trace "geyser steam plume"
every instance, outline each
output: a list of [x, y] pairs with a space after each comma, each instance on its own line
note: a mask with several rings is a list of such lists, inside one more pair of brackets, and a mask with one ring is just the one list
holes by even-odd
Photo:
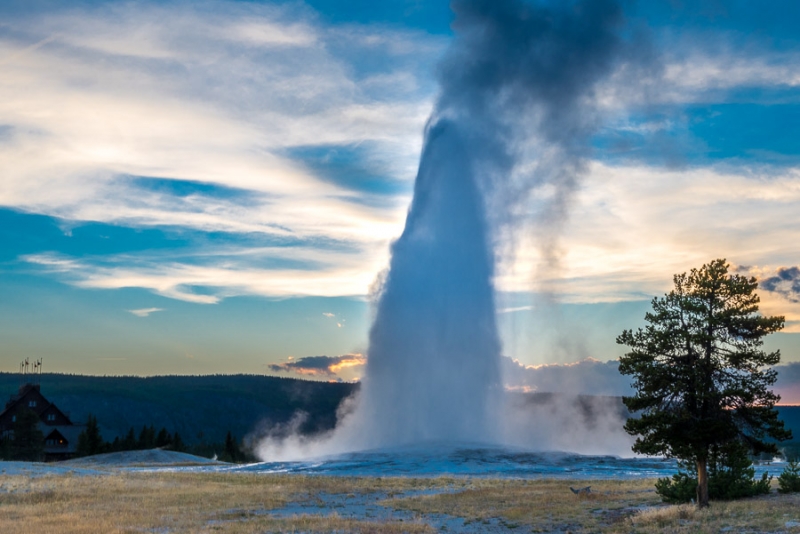
[[496, 434], [491, 424], [492, 401], [500, 385], [499, 357], [500, 347], [496, 326], [492, 284], [493, 258], [489, 245], [486, 219], [467, 139], [463, 137], [456, 123], [441, 118], [429, 126], [411, 206], [403, 235], [393, 244], [390, 268], [377, 304], [376, 317], [371, 330], [366, 375], [362, 388], [359, 406], [362, 439], [373, 446], [435, 440], [477, 441]]
[[[620, 6], [611, 0], [593, 0], [536, 4], [522, 0], [453, 0], [455, 40], [439, 69], [440, 93], [427, 127], [413, 199], [402, 235], [392, 246], [390, 266], [378, 295], [375, 318], [370, 333], [366, 372], [357, 401], [337, 427], [327, 452], [430, 441], [505, 442], [500, 369], [500, 343], [496, 326], [493, 282], [496, 250], [502, 231], [530, 214], [527, 199], [534, 189], [546, 185], [552, 193], [545, 217], [556, 224], [565, 215], [570, 197], [585, 166], [590, 137], [599, 119], [597, 89], [610, 75], [633, 77], [644, 47], [622, 38], [624, 19]], [[552, 232], [539, 239], [545, 257], [552, 248]]]
[[[516, 0], [457, 0], [452, 3], [457, 37], [440, 71], [441, 93], [427, 129], [413, 200], [402, 236], [392, 246], [392, 257], [371, 330], [366, 372], [353, 422], [364, 446], [379, 446], [431, 440], [504, 441], [498, 413], [501, 407], [500, 346], [495, 320], [493, 281], [495, 257], [491, 227], [508, 220], [521, 189], [511, 179], [529, 140], [542, 149], [535, 175], [522, 178], [522, 190], [543, 183], [555, 184], [553, 215], [561, 213], [581, 171], [596, 114], [593, 106], [595, 86], [616, 67], [625, 47], [618, 34], [624, 18], [618, 4], [607, 1], [585, 1], [551, 9]], [[487, 218], [487, 207], [500, 211]]]

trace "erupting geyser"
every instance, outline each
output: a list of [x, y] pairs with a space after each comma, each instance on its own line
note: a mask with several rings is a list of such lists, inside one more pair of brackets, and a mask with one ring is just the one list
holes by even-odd
[[[527, 429], [542, 432], [543, 422], [529, 418], [521, 425], [505, 408], [500, 372], [500, 343], [495, 320], [494, 287], [495, 251], [503, 231], [532, 216], [548, 223], [539, 227], [538, 240], [544, 264], [555, 266], [554, 237], [581, 176], [585, 171], [591, 136], [600, 122], [599, 86], [614, 75], [614, 86], [628, 89], [648, 76], [642, 69], [649, 50], [634, 31], [627, 31], [621, 7], [613, 0], [538, 2], [523, 0], [453, 0], [455, 39], [439, 70], [440, 93], [428, 124], [412, 201], [402, 236], [393, 244], [391, 263], [377, 299], [375, 320], [371, 329], [366, 372], [358, 397], [348, 405], [332, 436], [309, 443], [298, 436], [267, 440], [259, 447], [263, 457], [271, 459], [297, 457], [435, 441], [501, 443], [536, 445]], [[539, 191], [538, 210], [531, 210], [531, 191]], [[538, 441], [540, 447], [560, 447], [559, 441]]]
[[374, 324], [371, 329], [366, 378], [360, 395], [358, 419], [363, 444], [379, 446], [435, 440], [480, 441], [497, 435], [491, 416], [500, 388], [499, 364], [500, 348], [496, 326], [492, 281], [494, 259], [489, 244], [484, 207], [468, 148], [456, 125], [447, 120], [439, 120], [428, 127], [412, 204], [403, 234], [393, 245], [391, 265], [380, 295]]
[[[583, 169], [595, 114], [594, 86], [616, 68], [625, 48], [617, 35], [624, 17], [616, 2], [600, 0], [537, 5], [519, 0], [454, 0], [456, 38], [439, 71], [441, 92], [427, 128], [413, 199], [403, 234], [393, 245], [390, 267], [381, 291], [371, 332], [366, 372], [357, 405], [345, 427], [360, 448], [432, 441], [506, 442], [500, 363], [500, 344], [496, 325], [493, 281], [498, 228], [514, 219], [529, 190], [547, 183], [555, 192], [549, 207], [552, 218], [560, 217]], [[533, 153], [534, 171], [521, 176], [517, 166]], [[544, 249], [553, 243], [551, 239], [543, 238]]]

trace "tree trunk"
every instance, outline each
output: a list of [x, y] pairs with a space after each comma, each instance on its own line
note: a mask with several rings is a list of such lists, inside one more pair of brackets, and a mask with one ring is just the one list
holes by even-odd
[[707, 469], [707, 459], [696, 460], [698, 479], [698, 483], [696, 495], [696, 501], [698, 508], [704, 508], [709, 506], [708, 474]]

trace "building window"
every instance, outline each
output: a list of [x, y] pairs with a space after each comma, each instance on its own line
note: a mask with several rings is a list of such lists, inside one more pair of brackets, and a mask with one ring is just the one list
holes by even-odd
[[12, 422], [16, 422], [17, 419], [16, 415], [13, 415], [12, 418]]
[[28, 406], [31, 407], [36, 407], [36, 403], [37, 404], [35, 400], [30, 400]]
[[55, 421], [56, 417], [55, 414], [48, 414], [47, 417], [47, 421]]

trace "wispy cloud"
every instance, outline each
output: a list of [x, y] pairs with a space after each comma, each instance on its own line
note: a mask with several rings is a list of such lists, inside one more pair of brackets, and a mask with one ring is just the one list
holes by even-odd
[[[0, 205], [77, 221], [96, 221], [137, 227], [148, 226], [190, 228], [208, 232], [233, 232], [316, 240], [338, 240], [373, 246], [388, 242], [402, 223], [404, 196], [389, 198], [376, 209], [351, 187], [332, 184], [286, 152], [296, 146], [364, 145], [367, 157], [382, 161], [383, 181], [403, 183], [407, 193], [433, 88], [423, 79], [442, 45], [441, 40], [418, 32], [363, 27], [352, 32], [323, 25], [307, 8], [248, 5], [231, 2], [211, 2], [199, 7], [188, 4], [122, 4], [15, 14], [13, 29], [0, 28], [0, 56], [8, 58], [0, 91], [0, 107], [5, 133], [0, 153], [5, 178], [0, 186]], [[131, 175], [214, 184], [247, 192], [251, 202], [244, 204], [212, 194], [180, 196], [130, 180]], [[374, 65], [365, 72], [354, 64], [367, 59]], [[386, 92], [381, 79], [392, 85], [391, 95]]]
[[[14, 13], [0, 29], [0, 57], [4, 57], [0, 102], [4, 134], [0, 149], [0, 205], [61, 218], [71, 224], [93, 221], [138, 228], [153, 227], [254, 237], [245, 246], [233, 240], [226, 249], [199, 243], [179, 259], [150, 252], [100, 257], [46, 250], [24, 256], [25, 263], [80, 287], [103, 288], [141, 287], [171, 298], [210, 304], [231, 295], [365, 295], [374, 277], [386, 264], [389, 243], [402, 229], [425, 122], [436, 90], [431, 72], [446, 43], [444, 38], [383, 27], [330, 25], [300, 3], [277, 6], [215, 1], [201, 4], [122, 3]], [[641, 299], [668, 290], [672, 275], [723, 255], [736, 264], [791, 266], [800, 255], [796, 207], [800, 201], [800, 170], [718, 165], [675, 169], [624, 161], [617, 163], [595, 161], [572, 203], [575, 216], [564, 225], [559, 270], [550, 281], [535, 278], [543, 259], [529, 235], [520, 231], [506, 247], [501, 242], [496, 286], [502, 291], [526, 291], [543, 284], [560, 299], [576, 303]], [[686, 34], [661, 51], [663, 68], [632, 95], [621, 71], [595, 94], [610, 129], [640, 133], [672, 132], [686, 104], [726, 101], [736, 90], [749, 87], [794, 88], [800, 83], [796, 50], [774, 51], [762, 43], [742, 48], [729, 34], [714, 48], [709, 40]], [[383, 195], [331, 180], [295, 152], [299, 147], [362, 147], [362, 157], [381, 171], [377, 179], [400, 186]], [[147, 177], [182, 184], [202, 184], [242, 193], [236, 198], [218, 192], [179, 194], [135, 177]], [[800, 304], [768, 290], [764, 305], [800, 322]], [[534, 212], [551, 199], [554, 192], [540, 187], [525, 206]], [[258, 241], [290, 240], [296, 247], [252, 246]], [[271, 266], [276, 260], [306, 262], [304, 267]]]
[[[670, 290], [673, 275], [701, 265], [717, 257], [725, 257], [735, 265], [791, 265], [800, 255], [800, 222], [795, 213], [800, 200], [800, 172], [796, 169], [774, 169], [743, 166], [735, 170], [725, 166], [681, 169], [654, 168], [643, 165], [611, 165], [595, 162], [573, 204], [576, 215], [564, 226], [562, 268], [552, 280], [536, 279], [537, 266], [542, 260], [535, 246], [524, 236], [519, 236], [511, 253], [503, 257], [496, 284], [506, 291], [526, 291], [533, 285], [543, 284], [561, 300], [568, 302], [606, 302], [647, 299]], [[785, 315], [790, 322], [800, 320], [800, 307], [764, 292], [763, 307], [767, 312]]]
[[526, 306], [509, 307], [498, 309], [496, 313], [502, 314], [509, 313], [513, 313], [523, 311], [529, 311], [535, 308], [531, 305], [524, 305]]
[[[607, 111], [619, 111], [633, 108], [645, 113], [648, 106], [659, 105], [659, 113], [669, 112], [665, 105], [679, 106], [737, 101], [737, 91], [750, 88], [768, 89], [763, 94], [752, 98], [770, 104], [776, 90], [789, 90], [800, 86], [800, 70], [797, 66], [800, 59], [800, 50], [792, 49], [776, 50], [772, 41], [754, 38], [746, 46], [742, 46], [741, 35], [733, 32], [717, 31], [711, 39], [708, 33], [685, 31], [677, 34], [668, 30], [660, 36], [662, 49], [653, 51], [662, 68], [653, 70], [647, 78], [638, 80], [636, 84], [626, 83], [627, 72], [623, 67], [598, 89], [598, 100]], [[671, 110], [680, 113], [681, 106]]]
[[[727, 50], [720, 53], [713, 54], [696, 51], [689, 57], [680, 61], [676, 60], [666, 66], [665, 79], [671, 87], [691, 92], [692, 100], [700, 100], [700, 95], [709, 91], [739, 87], [758, 87], [773, 86], [794, 87], [800, 85], [800, 70], [797, 66], [800, 59], [800, 54], [795, 52], [779, 53], [764, 51], [755, 55], [744, 54], [739, 50]], [[686, 94], [682, 99], [688, 99]]]
[[337, 318], [335, 314], [328, 312], [321, 314], [329, 319], [335, 320], [336, 324], [338, 328], [343, 328], [346, 322], [346, 319], [341, 318]]
[[[143, 288], [168, 298], [203, 304], [214, 304], [227, 297], [243, 295], [255, 295], [271, 297], [318, 296], [364, 296], [375, 275], [383, 265], [383, 250], [357, 255], [347, 252], [338, 253], [305, 247], [290, 247], [276, 250], [270, 249], [240, 250], [233, 256], [220, 251], [207, 251], [202, 255], [190, 255], [181, 262], [169, 261], [161, 255], [150, 256], [142, 255], [135, 256], [125, 255], [106, 257], [98, 263], [51, 254], [28, 255], [22, 258], [30, 265], [59, 276], [63, 281], [78, 287], [100, 289]], [[305, 259], [310, 263], [306, 268], [264, 267], [260, 262], [266, 256], [272, 259], [284, 257], [298, 263]]]
[[[646, 299], [669, 290], [673, 274], [696, 267], [716, 257], [725, 257], [736, 265], [786, 265], [800, 256], [800, 223], [794, 214], [800, 199], [800, 172], [793, 169], [740, 168], [738, 174], [724, 166], [676, 170], [651, 168], [643, 165], [613, 165], [594, 162], [572, 206], [580, 216], [572, 218], [563, 228], [561, 269], [552, 279], [538, 280], [536, 267], [542, 260], [536, 245], [524, 235], [517, 235], [513, 247], [502, 247], [496, 285], [501, 291], [527, 291], [541, 283], [560, 300], [568, 302], [606, 302]], [[30, 254], [24, 260], [81, 287], [103, 288], [142, 287], [172, 298], [209, 303], [234, 295], [292, 296], [307, 295], [366, 295], [374, 277], [386, 264], [389, 236], [369, 235], [370, 225], [365, 223], [363, 237], [323, 241], [306, 236], [291, 246], [255, 246], [232, 243], [228, 246], [198, 246], [175, 256], [149, 252], [81, 258], [55, 253]], [[767, 291], [763, 300], [767, 311], [787, 315], [790, 322], [800, 320], [800, 306]], [[497, 311], [510, 314], [527, 308], [514, 306]], [[277, 227], [278, 239], [299, 238], [280, 234], [283, 230]], [[774, 269], [758, 277], [765, 278], [777, 275]], [[277, 259], [294, 265], [275, 264]], [[320, 234], [325, 221], [318, 221]]]
[[129, 312], [139, 317], [147, 317], [151, 314], [157, 312], [163, 311], [165, 310], [162, 308], [151, 307], [153, 308], [147, 308], [127, 310]]

